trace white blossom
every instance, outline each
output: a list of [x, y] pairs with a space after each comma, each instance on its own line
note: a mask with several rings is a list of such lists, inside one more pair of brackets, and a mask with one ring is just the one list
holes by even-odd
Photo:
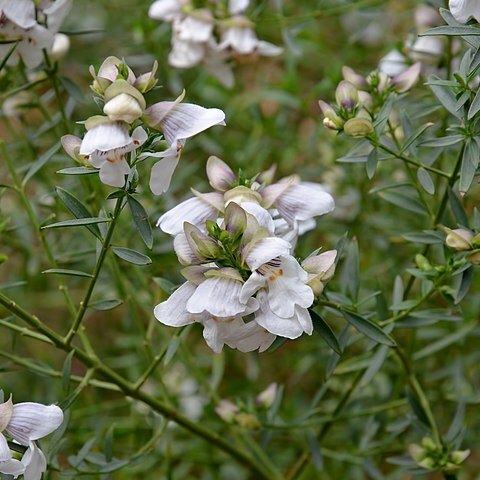
[[474, 18], [478, 22], [480, 22], [480, 0], [449, 0], [449, 8], [451, 12], [455, 19], [461, 23], [467, 23], [470, 18]]

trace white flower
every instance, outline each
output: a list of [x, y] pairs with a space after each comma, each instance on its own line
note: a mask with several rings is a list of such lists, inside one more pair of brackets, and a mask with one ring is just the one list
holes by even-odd
[[16, 476], [23, 474], [26, 480], [39, 480], [46, 469], [46, 462], [44, 454], [36, 445], [35, 441], [48, 435], [58, 428], [63, 420], [63, 412], [58, 406], [52, 405], [48, 406], [31, 402], [26, 402], [13, 405], [11, 399], [0, 405], [0, 432], [5, 432], [16, 442], [28, 448], [20, 461], [13, 459], [5, 436], [0, 433], [0, 473]]
[[88, 130], [81, 144], [79, 153], [88, 157], [89, 163], [94, 167], [100, 169], [99, 175], [102, 182], [110, 186], [122, 187], [125, 183], [125, 175], [129, 174], [131, 170], [125, 158], [125, 154], [138, 148], [147, 140], [147, 134], [141, 127], [137, 127], [130, 137], [126, 125], [120, 122], [103, 122]]
[[398, 74], [402, 72], [408, 68], [405, 57], [397, 50], [393, 50], [379, 60], [379, 70], [387, 74], [388, 76], [393, 77]]
[[477, 22], [480, 22], [480, 0], [449, 0], [449, 8], [451, 12], [455, 19], [461, 23], [467, 23], [469, 19], [473, 17]]
[[205, 56], [205, 52], [206, 48], [205, 44], [196, 42], [194, 41], [181, 39], [177, 32], [174, 29], [174, 33], [172, 37], [172, 49], [169, 54], [168, 59], [168, 63], [175, 68], [191, 68], [201, 63]]
[[182, 6], [190, 3], [184, 0], [157, 0], [150, 6], [148, 14], [150, 18], [167, 21], [171, 22], [178, 18], [183, 16], [182, 11]]
[[176, 34], [180, 40], [201, 43], [207, 43], [212, 37], [214, 24], [213, 23], [213, 17], [209, 9], [198, 9], [192, 11], [183, 19], [175, 23], [175, 30]]

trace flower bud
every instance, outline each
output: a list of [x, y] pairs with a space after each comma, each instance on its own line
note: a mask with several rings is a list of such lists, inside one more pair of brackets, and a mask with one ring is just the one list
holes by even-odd
[[13, 414], [13, 407], [12, 398], [10, 397], [8, 401], [1, 404], [0, 405], [0, 432], [4, 431], [7, 426], [8, 425]]
[[480, 249], [475, 249], [467, 254], [466, 257], [468, 261], [474, 265], [480, 265]]
[[447, 236], [445, 242], [448, 247], [452, 249], [457, 251], [461, 251], [470, 250], [472, 247], [472, 240], [474, 236], [472, 232], [468, 230], [464, 229], [455, 229], [453, 230], [446, 228]]
[[123, 121], [129, 124], [131, 124], [143, 115], [143, 110], [137, 100], [128, 94], [122, 93], [113, 98], [104, 105], [103, 111], [111, 121]]
[[344, 121], [335, 111], [329, 104], [319, 99], [319, 105], [324, 116], [325, 117], [323, 121], [324, 126], [330, 129], [335, 130], [342, 130], [344, 123]]
[[459, 465], [464, 462], [465, 459], [470, 455], [471, 451], [468, 449], [466, 450], [459, 450], [452, 452], [450, 456], [450, 460], [456, 465]]
[[423, 271], [428, 271], [432, 270], [432, 266], [431, 264], [425, 256], [418, 253], [415, 257], [415, 262], [419, 269]]
[[262, 427], [259, 421], [254, 415], [242, 412], [236, 415], [235, 420], [238, 425], [243, 428], [249, 430], [256, 430]]
[[76, 161], [80, 163], [83, 163], [84, 156], [79, 154], [80, 148], [82, 141], [80, 138], [73, 135], [68, 134], [61, 137], [61, 142], [64, 149], [67, 154]]
[[142, 93], [145, 93], [151, 90], [156, 84], [158, 80], [154, 77], [158, 68], [158, 63], [159, 62], [155, 61], [150, 72], [140, 75], [135, 81], [133, 85], [138, 90]]
[[344, 80], [348, 82], [352, 85], [359, 90], [364, 90], [369, 86], [365, 77], [357, 73], [351, 68], [347, 66], [342, 67], [342, 72]]
[[56, 33], [54, 37], [54, 42], [50, 54], [51, 59], [58, 60], [64, 57], [68, 52], [70, 48], [70, 40], [68, 36], [64, 34], [60, 33]]
[[363, 91], [359, 91], [358, 93], [359, 97], [359, 101], [362, 106], [367, 110], [369, 111], [373, 110], [374, 106], [374, 100], [372, 96], [367, 92]]
[[215, 411], [225, 422], [229, 423], [233, 423], [237, 415], [240, 411], [238, 407], [232, 402], [228, 400], [220, 400], [218, 405], [215, 407]]
[[477, 233], [471, 240], [472, 245], [475, 247], [480, 247], [480, 233]]
[[354, 118], [347, 121], [344, 126], [344, 131], [346, 135], [354, 137], [365, 137], [369, 135], [374, 132], [373, 125], [370, 119], [362, 118]]
[[277, 393], [278, 387], [276, 383], [272, 383], [264, 390], [257, 396], [255, 402], [257, 406], [267, 409], [271, 407], [276, 397]]
[[318, 255], [313, 255], [305, 259], [302, 263], [302, 267], [308, 274], [308, 278], [307, 285], [310, 286], [317, 297], [322, 293], [327, 282], [332, 278], [335, 271], [335, 259], [337, 254], [337, 250], [331, 250]]
[[337, 105], [347, 110], [352, 111], [358, 103], [359, 99], [357, 90], [353, 84], [347, 81], [342, 80], [337, 87], [335, 94]]
[[206, 168], [207, 176], [209, 180], [210, 185], [217, 191], [224, 192], [228, 190], [235, 181], [236, 177], [234, 173], [228, 165], [219, 158], [215, 156], [211, 156], [207, 161]]
[[234, 203], [240, 204], [243, 202], [251, 202], [260, 204], [262, 201], [261, 195], [257, 192], [247, 187], [243, 186], [238, 186], [225, 192], [224, 196], [225, 200], [225, 204], [227, 205], [231, 202], [236, 202]]

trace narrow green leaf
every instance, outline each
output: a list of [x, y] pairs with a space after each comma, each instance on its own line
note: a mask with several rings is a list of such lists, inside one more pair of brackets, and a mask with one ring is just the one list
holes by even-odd
[[375, 173], [377, 167], [378, 161], [378, 152], [376, 148], [374, 148], [370, 153], [368, 156], [366, 164], [366, 169], [367, 175], [369, 179], [372, 179]]
[[454, 417], [447, 433], [444, 440], [448, 443], [453, 442], [460, 434], [462, 430], [464, 425], [465, 413], [465, 402], [460, 402], [457, 407], [457, 409]]
[[127, 200], [128, 205], [135, 225], [141, 237], [148, 248], [152, 250], [153, 242], [153, 237], [151, 225], [149, 219], [148, 214], [142, 204], [129, 194]]
[[[71, 193], [64, 189], [60, 187], [56, 187], [57, 194], [64, 204], [73, 215], [77, 218], [93, 218], [91, 213], [85, 205], [76, 197]], [[87, 228], [96, 236], [100, 239], [100, 232], [97, 225], [93, 224], [94, 225], [87, 225]]]
[[475, 140], [470, 140], [472, 141], [467, 142], [464, 149], [460, 174], [459, 190], [462, 192], [467, 192], [472, 182], [475, 175], [476, 170], [478, 166], [480, 157], [480, 153], [478, 145]]
[[448, 190], [449, 204], [456, 221], [459, 225], [468, 226], [469, 224], [468, 218], [459, 195], [455, 192], [449, 186]]
[[480, 110], [480, 90], [478, 90], [470, 106], [468, 113], [468, 120], [472, 119]]
[[62, 387], [65, 394], [67, 394], [69, 390], [70, 379], [71, 375], [71, 371], [72, 361], [76, 350], [72, 350], [67, 356], [63, 365], [62, 372]]
[[405, 141], [401, 148], [401, 152], [403, 152], [407, 150], [411, 145], [415, 143], [420, 136], [429, 128], [433, 125], [432, 123], [428, 123], [422, 126], [408, 138]]
[[[452, 114], [458, 118], [462, 118], [462, 113], [456, 109], [456, 105], [457, 101], [455, 95], [449, 88], [436, 85], [430, 85], [431, 89], [435, 95], [445, 108]], [[438, 77], [431, 75], [428, 80], [432, 79], [436, 80]]]
[[435, 187], [434, 183], [427, 170], [426, 170], [422, 167], [420, 167], [417, 171], [417, 177], [421, 185], [425, 191], [431, 195], [435, 194]]
[[323, 460], [321, 452], [321, 448], [319, 443], [314, 432], [309, 429], [306, 433], [307, 442], [311, 456], [312, 462], [315, 469], [317, 472], [323, 471]]
[[58, 174], [69, 175], [81, 175], [98, 174], [100, 170], [96, 169], [83, 167], [68, 167], [70, 168], [65, 168], [57, 171], [56, 173]]
[[58, 269], [49, 269], [41, 272], [44, 274], [54, 274], [63, 275], [74, 276], [92, 278], [94, 276], [88, 273], [76, 270], [60, 269], [56, 268]]
[[106, 311], [111, 310], [117, 307], [123, 303], [123, 301], [118, 299], [112, 299], [110, 300], [104, 300], [95, 302], [88, 305], [88, 307], [93, 309], [95, 310]]
[[62, 143], [58, 142], [51, 147], [51, 148], [32, 163], [23, 180], [21, 184], [25, 186], [28, 181], [44, 166], [59, 149]]
[[361, 333], [378, 343], [393, 347], [397, 345], [396, 344], [392, 337], [383, 331], [378, 325], [356, 313], [352, 312], [342, 311], [343, 315], [348, 322]]
[[385, 345], [381, 345], [373, 356], [369, 366], [362, 377], [361, 381], [361, 385], [364, 386], [370, 383], [370, 382], [381, 368], [387, 356], [388, 351], [388, 347]]
[[330, 348], [340, 355], [341, 355], [342, 351], [339, 343], [334, 333], [326, 321], [318, 314], [314, 311], [310, 309], [310, 313], [315, 331], [320, 335]]
[[472, 265], [470, 267], [463, 271], [460, 283], [458, 287], [455, 299], [455, 305], [461, 302], [468, 292], [470, 288], [473, 278], [474, 270]]
[[407, 399], [410, 406], [413, 412], [419, 421], [426, 427], [430, 430], [430, 425], [428, 420], [428, 416], [425, 412], [420, 402], [414, 392], [407, 388]]
[[438, 26], [430, 29], [420, 35], [421, 36], [480, 36], [480, 29], [474, 26]]
[[344, 263], [341, 275], [343, 292], [349, 294], [352, 300], [357, 300], [360, 282], [359, 263], [359, 253], [357, 240], [354, 237], [350, 242], [347, 253], [347, 257]]
[[442, 232], [430, 230], [425, 230], [422, 232], [418, 232], [408, 233], [401, 236], [409, 242], [417, 243], [426, 244], [444, 244], [445, 236]]
[[78, 103], [82, 103], [85, 101], [85, 97], [84, 93], [80, 87], [69, 78], [64, 76], [60, 76], [60, 81], [66, 92]]
[[441, 148], [448, 146], [454, 145], [463, 141], [465, 137], [462, 135], [453, 135], [449, 136], [437, 138], [434, 138], [426, 140], [419, 144], [420, 147], [424, 147]]
[[104, 218], [93, 217], [91, 218], [82, 218], [63, 221], [41, 227], [43, 229], [61, 228], [66, 227], [71, 227], [84, 226], [102, 223], [109, 223], [112, 219]]
[[120, 258], [130, 263], [137, 265], [148, 265], [152, 263], [152, 260], [147, 256], [141, 253], [131, 249], [120, 247], [112, 247], [113, 252]]
[[423, 206], [415, 197], [406, 193], [397, 191], [390, 191], [392, 190], [384, 191], [386, 190], [377, 193], [383, 199], [401, 208], [424, 216], [428, 215]]

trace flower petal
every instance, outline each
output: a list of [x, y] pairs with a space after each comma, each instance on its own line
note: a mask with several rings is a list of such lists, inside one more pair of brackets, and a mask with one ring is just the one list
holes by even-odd
[[218, 215], [218, 211], [211, 205], [203, 201], [197, 197], [193, 197], [181, 203], [161, 216], [156, 225], [164, 232], [171, 235], [177, 235], [183, 232], [183, 226], [185, 222], [191, 223], [193, 225], [200, 227], [205, 225], [206, 220], [215, 220]]
[[18, 442], [23, 445], [28, 446], [32, 440], [36, 440], [44, 437], [50, 434], [60, 426], [63, 420], [63, 411], [56, 405], [47, 405], [31, 402], [15, 403], [12, 417], [6, 429], [7, 432]]
[[105, 122], [87, 131], [80, 147], [80, 154], [85, 155], [89, 155], [96, 150], [103, 151], [107, 151], [126, 146], [131, 142], [127, 127], [123, 124], [118, 122]]
[[15, 479], [19, 475], [23, 474], [25, 468], [23, 464], [19, 461], [13, 458], [9, 447], [6, 439], [0, 432], [0, 473], [9, 475], [13, 475]]
[[165, 157], [161, 160], [152, 166], [149, 185], [152, 192], [156, 195], [160, 195], [166, 192], [170, 185], [173, 174], [178, 164], [181, 153], [177, 153], [177, 149], [173, 147], [165, 151]]
[[228, 5], [228, 10], [231, 15], [235, 15], [239, 14], [243, 12], [247, 9], [249, 4], [249, 0], [229, 0]]
[[219, 158], [215, 156], [212, 156], [207, 159], [206, 170], [207, 176], [209, 180], [210, 185], [216, 190], [223, 192], [229, 189], [236, 179], [236, 176], [232, 170], [224, 161]]
[[157, 0], [150, 6], [148, 14], [149, 17], [155, 19], [168, 21], [172, 21], [176, 18], [181, 15], [181, 3], [177, 0]]
[[29, 449], [25, 453], [22, 458], [21, 462], [25, 468], [24, 476], [24, 480], [41, 480], [42, 474], [46, 471], [47, 465], [46, 458], [41, 450], [34, 442], [30, 442]]
[[184, 326], [195, 322], [195, 316], [194, 316], [187, 312], [186, 307], [187, 302], [197, 288], [193, 283], [186, 282], [176, 290], [175, 290], [167, 300], [157, 305], [154, 310], [154, 314], [157, 320], [166, 325], [176, 327]]
[[125, 160], [118, 160], [113, 162], [105, 161], [102, 165], [100, 169], [99, 175], [100, 179], [104, 184], [117, 187], [123, 187], [125, 183], [125, 175], [128, 175], [130, 172], [130, 168]]
[[276, 337], [254, 321], [251, 321], [245, 325], [235, 341], [235, 348], [243, 352], [248, 352], [258, 350], [262, 352], [268, 349], [275, 339]]
[[287, 255], [290, 253], [291, 245], [286, 241], [280, 238], [272, 237], [267, 237], [256, 242], [253, 247], [248, 249], [248, 253], [245, 259], [245, 261], [251, 270], [255, 270], [272, 259], [283, 255]]
[[36, 23], [36, 15], [34, 3], [30, 0], [2, 0], [0, 3], [0, 12], [4, 14], [8, 19], [20, 27], [26, 29], [33, 27]]

